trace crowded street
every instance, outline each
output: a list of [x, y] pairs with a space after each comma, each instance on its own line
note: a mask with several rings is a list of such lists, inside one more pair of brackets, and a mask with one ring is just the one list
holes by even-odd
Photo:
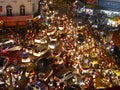
[[92, 16], [99, 14], [95, 13], [92, 15], [88, 13], [83, 10], [81, 14], [76, 11], [81, 8], [78, 4], [78, 0], [71, 2], [67, 1], [63, 2], [63, 0], [41, 0], [40, 4], [40, 8], [39, 15], [34, 18], [32, 22], [29, 23], [21, 29], [21, 27], [16, 30], [10, 27], [5, 31], [0, 32], [0, 90], [89, 90], [102, 89], [106, 89], [110, 90], [112, 88], [120, 86], [120, 49], [119, 51], [120, 45], [120, 27], [115, 31], [106, 31], [103, 27], [99, 28], [93, 27], [95, 25], [90, 22]]

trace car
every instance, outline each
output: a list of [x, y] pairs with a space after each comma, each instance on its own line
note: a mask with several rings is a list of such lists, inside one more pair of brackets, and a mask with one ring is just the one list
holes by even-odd
[[64, 62], [62, 58], [60, 57], [56, 57], [56, 59], [54, 63], [57, 65], [62, 65]]
[[9, 58], [5, 56], [0, 56], [0, 74], [2, 74], [8, 65], [9, 63]]
[[23, 48], [22, 47], [21, 45], [13, 44], [9, 44], [8, 48], [7, 46], [7, 51], [19, 51]]
[[52, 64], [52, 59], [48, 58], [40, 58], [42, 59], [38, 59], [36, 63], [37, 67], [36, 71], [37, 69], [37, 75], [39, 80], [46, 81], [47, 81], [49, 77], [53, 74], [53, 69], [50, 65]]
[[22, 60], [22, 63], [29, 63], [31, 61], [29, 57], [25, 58], [22, 58], [21, 62]]
[[48, 36], [53, 35], [56, 33], [57, 29], [49, 29], [48, 28], [47, 33]]
[[4, 52], [4, 50], [7, 51], [19, 51], [23, 48], [21, 47], [23, 46], [11, 43], [8, 43], [1, 46], [1, 47]]
[[25, 76], [28, 77], [33, 76], [37, 73], [35, 73], [37, 67], [36, 63], [32, 62], [28, 62], [30, 63], [27, 63], [27, 66], [25, 70]]
[[3, 45], [10, 43], [14, 43], [14, 40], [10, 39], [0, 39], [0, 46]]
[[57, 30], [58, 35], [61, 34], [65, 34], [67, 32], [63, 29], [66, 28], [62, 25], [61, 25], [59, 26], [58, 27], [58, 32]]
[[66, 68], [58, 72], [55, 76], [55, 80], [60, 82], [61, 83], [67, 80], [68, 80], [74, 76], [73, 72], [71, 71], [73, 70], [67, 69]]
[[59, 47], [60, 43], [57, 41], [51, 41], [49, 45], [47, 46], [52, 50], [53, 50], [58, 47]]
[[43, 55], [49, 51], [47, 50], [49, 50], [47, 46], [44, 45], [43, 47], [42, 45], [37, 47], [36, 47], [34, 51], [33, 50], [33, 55], [37, 57], [39, 57]]
[[30, 53], [28, 54], [33, 54], [33, 52], [36, 46], [37, 48], [37, 46], [32, 44], [27, 47], [26, 48], [26, 52]]
[[22, 63], [27, 63], [31, 61], [28, 55], [28, 52], [22, 52], [22, 61], [21, 59]]
[[62, 26], [61, 24], [58, 28], [59, 30], [63, 30], [64, 28], [63, 24]]
[[40, 37], [42, 36], [37, 36], [34, 41], [36, 43], [40, 44], [44, 44], [48, 43], [47, 38], [47, 36]]
[[76, 84], [72, 85], [66, 86], [64, 90], [82, 90], [80, 86], [81, 85]]
[[53, 35], [50, 35], [49, 38], [50, 41], [58, 41], [58, 40], [57, 36]]
[[20, 46], [15, 46], [10, 48], [6, 51], [19, 51], [23, 48]]
[[98, 25], [94, 24], [90, 27], [94, 28], [98, 28]]
[[43, 67], [42, 72], [39, 72], [38, 75], [39, 80], [43, 81], [47, 81], [49, 77], [53, 74], [53, 69], [52, 69], [49, 67]]

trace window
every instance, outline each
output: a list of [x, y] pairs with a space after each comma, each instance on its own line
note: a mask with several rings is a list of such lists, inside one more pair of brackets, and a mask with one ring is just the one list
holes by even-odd
[[32, 6], [32, 10], [34, 13], [35, 9], [35, 3], [33, 3]]
[[2, 6], [0, 6], [0, 12], [2, 12]]
[[20, 7], [20, 15], [25, 15], [25, 7], [26, 6], [22, 5]]
[[7, 16], [12, 16], [12, 7], [10, 5], [6, 7], [6, 10]]

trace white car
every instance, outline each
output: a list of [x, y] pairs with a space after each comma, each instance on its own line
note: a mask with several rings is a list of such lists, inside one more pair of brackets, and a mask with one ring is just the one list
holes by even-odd
[[63, 30], [64, 28], [64, 26], [59, 26], [58, 28], [59, 30]]
[[98, 25], [92, 25], [92, 28], [98, 28]]
[[15, 46], [10, 48], [6, 51], [18, 51], [22, 49], [22, 47], [20, 46]]
[[34, 48], [38, 46], [35, 45], [30, 45], [26, 48], [26, 52], [30, 53], [28, 54], [33, 54]]
[[10, 43], [14, 43], [14, 40], [10, 39], [1, 39], [0, 42], [0, 46], [3, 45]]
[[40, 38], [42, 37], [36, 37], [34, 41], [36, 43], [40, 44], [44, 44], [48, 43], [47, 38], [47, 36], [43, 36], [45, 37]]
[[50, 37], [49, 35], [49, 40], [52, 41], [57, 41], [58, 39], [56, 36], [52, 35]]
[[11, 51], [18, 51], [22, 49], [22, 46], [15, 44], [11, 43], [7, 43], [9, 44], [2, 45], [2, 50]]
[[47, 34], [48, 36], [53, 35], [56, 33], [57, 29], [49, 29], [48, 31], [47, 29]]
[[29, 57], [25, 58], [22, 58], [21, 62], [22, 60], [22, 63], [29, 63], [31, 61]]
[[52, 50], [53, 50], [57, 47], [58, 47], [60, 43], [57, 41], [51, 41], [49, 45], [47, 46]]

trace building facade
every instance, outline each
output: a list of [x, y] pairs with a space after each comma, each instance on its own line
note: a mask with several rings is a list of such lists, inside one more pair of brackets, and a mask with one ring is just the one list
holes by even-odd
[[21, 16], [22, 14], [22, 16], [26, 15], [30, 15], [36, 13], [38, 9], [38, 4], [39, 0], [0, 0], [0, 16]]
[[38, 12], [39, 6], [39, 0], [0, 0], [0, 26], [13, 26], [20, 25], [18, 26], [25, 25], [30, 21], [31, 22], [33, 18], [33, 15]]

